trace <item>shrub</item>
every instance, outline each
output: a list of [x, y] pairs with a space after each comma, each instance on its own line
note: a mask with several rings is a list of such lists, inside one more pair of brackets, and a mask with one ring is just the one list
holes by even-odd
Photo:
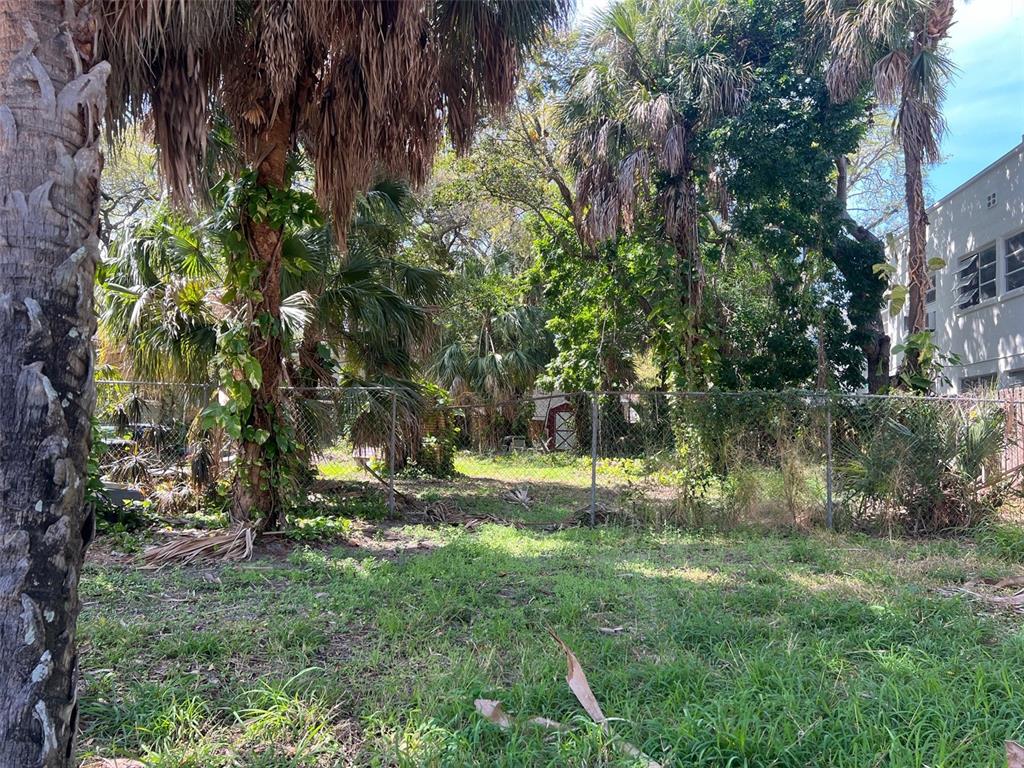
[[908, 397], [888, 400], [875, 400], [848, 406], [842, 415], [835, 473], [837, 491], [847, 501], [854, 524], [918, 534], [933, 533], [965, 528], [987, 519], [1005, 501], [1015, 478], [1003, 473], [999, 464], [1005, 441], [1003, 409], [997, 404]]

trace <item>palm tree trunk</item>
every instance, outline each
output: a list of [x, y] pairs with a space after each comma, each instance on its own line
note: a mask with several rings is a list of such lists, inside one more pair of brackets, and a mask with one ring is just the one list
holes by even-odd
[[[237, 473], [232, 494], [232, 520], [237, 523], [257, 522], [261, 530], [274, 530], [282, 524], [281, 489], [277, 481], [277, 470], [283, 457], [268, 452], [266, 444], [243, 437], [252, 430], [261, 430], [273, 435], [283, 419], [280, 389], [283, 369], [280, 308], [281, 304], [282, 230], [262, 221], [253, 221], [246, 229], [250, 253], [261, 269], [257, 286], [261, 298], [250, 306], [252, 321], [249, 338], [250, 349], [260, 365], [262, 373], [261, 385], [253, 394], [252, 406], [239, 448]], [[263, 187], [283, 189], [286, 183], [286, 158], [291, 145], [291, 110], [281, 104], [275, 118], [258, 143], [257, 183]]]
[[[926, 267], [926, 243], [928, 219], [925, 207], [923, 189], [923, 152], [921, 146], [904, 146], [906, 199], [908, 215], [908, 251], [909, 325], [910, 333], [919, 333], [925, 329], [925, 300], [929, 280]], [[917, 372], [919, 368], [919, 362], [916, 350], [908, 350], [906, 364], [908, 371]]]
[[0, 765], [30, 768], [66, 768], [72, 762], [77, 718], [75, 630], [80, 606], [77, 587], [84, 551], [94, 532], [93, 515], [84, 502], [91, 419], [95, 402], [92, 339], [95, 329], [92, 295], [97, 249], [100, 156], [98, 121], [105, 107], [108, 64], [92, 66], [92, 35], [75, 4], [47, 0], [0, 0], [0, 404], [0, 620]]

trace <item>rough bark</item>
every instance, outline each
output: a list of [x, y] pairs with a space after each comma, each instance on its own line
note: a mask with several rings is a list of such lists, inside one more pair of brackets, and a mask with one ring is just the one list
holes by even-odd
[[[283, 369], [280, 307], [281, 303], [282, 231], [265, 222], [251, 222], [246, 229], [251, 256], [259, 263], [260, 273], [257, 287], [261, 298], [250, 307], [253, 320], [249, 337], [250, 348], [262, 369], [261, 385], [255, 392], [248, 422], [242, 427], [264, 430], [273, 433], [282, 416], [280, 391]], [[243, 439], [239, 448], [239, 463], [233, 490], [232, 517], [236, 523], [257, 522], [261, 530], [274, 530], [283, 522], [280, 489], [272, 480], [278, 456], [268, 456], [265, 444]], [[291, 145], [291, 111], [282, 105], [258, 145], [256, 172], [259, 186], [283, 189], [286, 183], [286, 158]]]
[[98, 124], [105, 105], [108, 64], [92, 64], [91, 30], [77, 3], [58, 0], [0, 0], [0, 404], [0, 620], [0, 765], [21, 768], [68, 766], [72, 763], [77, 716], [75, 627], [79, 611], [78, 582], [84, 550], [95, 526], [84, 502], [91, 417], [95, 401], [92, 338], [95, 328], [92, 295], [96, 259], [101, 157], [98, 147]]
[[[925, 329], [925, 301], [929, 280], [926, 264], [926, 241], [928, 220], [925, 206], [923, 188], [923, 153], [920, 146], [904, 146], [906, 196], [908, 216], [907, 240], [908, 244], [908, 318], [909, 334], [919, 333]], [[907, 350], [906, 367], [909, 372], [918, 372], [919, 360], [915, 350]]]
[[870, 329], [871, 333], [870, 341], [865, 344], [863, 348], [866, 359], [868, 393], [873, 394], [883, 393], [888, 387], [890, 382], [890, 366], [891, 340], [879, 322], [877, 326], [873, 323]]

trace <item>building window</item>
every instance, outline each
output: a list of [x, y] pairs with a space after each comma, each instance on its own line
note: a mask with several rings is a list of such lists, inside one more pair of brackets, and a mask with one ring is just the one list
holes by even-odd
[[997, 381], [997, 374], [988, 374], [966, 377], [961, 380], [960, 389], [961, 393], [980, 393], [981, 391], [994, 389]]
[[958, 265], [957, 282], [958, 309], [965, 309], [996, 296], [996, 249], [994, 243], [980, 251], [961, 258]]
[[1024, 368], [1012, 370], [1006, 374], [1007, 387], [1020, 387], [1024, 386]]
[[1006, 290], [1010, 291], [1024, 286], [1024, 231], [1006, 240], [1005, 272], [1006, 276]]
[[994, 193], [989, 193], [986, 199], [986, 207], [991, 208], [995, 207], [997, 198], [996, 193], [992, 192]]

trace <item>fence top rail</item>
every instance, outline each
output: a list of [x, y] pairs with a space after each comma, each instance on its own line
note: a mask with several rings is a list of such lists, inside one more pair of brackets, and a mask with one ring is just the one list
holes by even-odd
[[[149, 386], [172, 387], [215, 390], [220, 388], [220, 384], [176, 381], [144, 380], [129, 380], [97, 379], [94, 384], [106, 386]], [[398, 391], [399, 388], [380, 385], [357, 385], [345, 386], [332, 386], [303, 387], [285, 386], [279, 387], [279, 391], [286, 392], [333, 392], [356, 391]]]
[[[598, 397], [647, 397], [658, 396], [680, 398], [715, 398], [738, 399], [755, 397], [770, 398], [797, 397], [821, 401], [857, 401], [866, 400], [895, 401], [899, 400], [962, 403], [986, 403], [1006, 405], [1024, 405], [1024, 396], [1018, 387], [996, 391], [995, 395], [980, 396], [971, 394], [929, 395], [905, 393], [872, 394], [800, 389], [766, 390], [667, 390], [643, 389], [553, 392], [526, 394], [518, 398], [492, 402], [446, 403], [441, 408], [460, 409], [499, 408], [519, 405], [529, 402], [544, 402], [559, 398]], [[218, 384], [175, 381], [96, 379], [96, 386], [125, 387], [168, 387], [214, 390], [219, 388]], [[394, 392], [400, 388], [378, 385], [346, 385], [305, 387], [282, 386], [279, 391], [293, 393]], [[1009, 393], [1003, 397], [1000, 392]]]

